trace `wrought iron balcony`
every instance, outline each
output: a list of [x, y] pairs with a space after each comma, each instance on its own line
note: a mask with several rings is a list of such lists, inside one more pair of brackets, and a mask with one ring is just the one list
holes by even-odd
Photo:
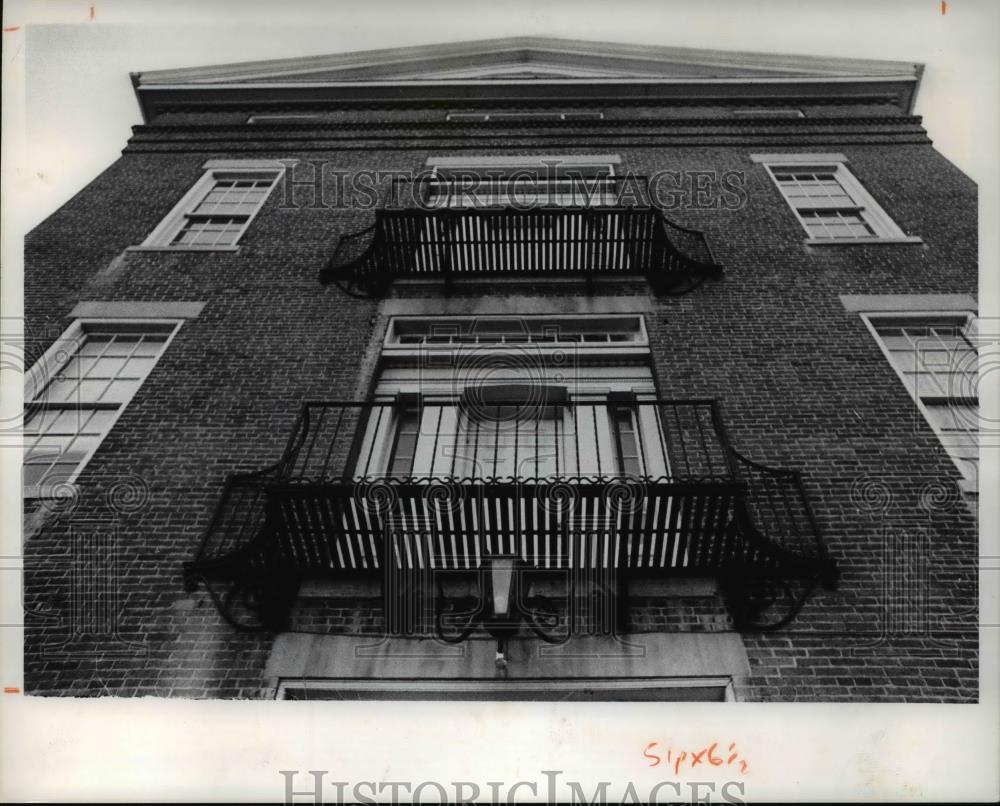
[[[766, 468], [739, 455], [729, 445], [715, 400], [654, 400], [614, 394], [600, 399], [569, 399], [556, 388], [544, 388], [530, 399], [429, 398], [402, 394], [395, 400], [367, 402], [309, 402], [304, 405], [280, 462], [257, 472], [231, 474], [194, 560], [184, 565], [186, 585], [191, 591], [202, 581], [212, 589], [221, 580], [230, 587], [215, 599], [228, 615], [235, 597], [248, 596], [264, 627], [278, 629], [303, 578], [474, 571], [502, 558], [515, 558], [519, 566], [553, 570], [601, 570], [623, 580], [633, 573], [717, 575], [727, 582], [740, 624], [761, 628], [778, 627], [791, 619], [816, 581], [832, 584], [836, 569], [827, 557], [798, 472]], [[762, 612], [776, 585], [785, 602], [777, 617]], [[788, 581], [804, 580], [800, 595]]]
[[345, 292], [360, 296], [379, 296], [393, 280], [404, 278], [438, 278], [448, 285], [455, 278], [519, 277], [545, 275], [583, 278], [591, 282], [595, 276], [644, 276], [657, 291], [671, 296], [691, 291], [707, 278], [720, 278], [722, 269], [714, 260], [704, 234], [671, 223], [656, 208], [609, 205], [585, 207], [548, 206], [525, 209], [502, 207], [378, 210], [373, 225], [341, 238], [326, 268], [320, 274], [321, 283], [337, 283]]

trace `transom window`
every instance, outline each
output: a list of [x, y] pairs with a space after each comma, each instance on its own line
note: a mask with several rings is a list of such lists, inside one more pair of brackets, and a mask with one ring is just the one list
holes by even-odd
[[143, 246], [204, 249], [234, 247], [264, 203], [281, 174], [281, 168], [260, 170], [210, 169], [148, 238]]
[[767, 170], [813, 242], [843, 242], [878, 239], [903, 239], [907, 237], [842, 163], [820, 164], [790, 164], [782, 162], [767, 165]]
[[979, 411], [977, 391], [978, 369], [978, 355], [970, 336], [975, 326], [975, 318], [970, 316], [932, 316], [906, 317], [889, 315], [877, 316], [872, 314], [867, 317], [868, 324], [894, 368], [917, 403], [919, 408], [966, 479], [974, 484], [978, 477], [978, 433]]
[[526, 316], [509, 318], [497, 317], [468, 318], [464, 317], [418, 318], [396, 317], [390, 322], [386, 338], [386, 347], [413, 347], [425, 345], [477, 346], [530, 344], [547, 345], [572, 344], [592, 346], [611, 345], [645, 345], [647, 341], [641, 316], [605, 316], [585, 318], [535, 317]]
[[178, 326], [177, 322], [86, 321], [74, 324], [29, 374], [29, 394], [26, 393], [24, 483], [26, 490], [35, 490], [73, 481], [93, 454], [116, 420], [152, 370]]

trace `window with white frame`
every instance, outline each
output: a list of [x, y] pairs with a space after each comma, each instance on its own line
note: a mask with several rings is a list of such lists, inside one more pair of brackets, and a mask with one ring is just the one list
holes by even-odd
[[615, 316], [570, 317], [533, 316], [511, 317], [492, 316], [474, 317], [393, 317], [387, 330], [385, 344], [390, 350], [435, 345], [468, 345], [495, 346], [525, 344], [552, 345], [574, 344], [591, 347], [640, 345], [645, 346], [648, 342], [641, 316], [619, 315]]
[[765, 167], [807, 233], [811, 242], [840, 242], [909, 239], [842, 162], [809, 161], [797, 162], [765, 162]]
[[389, 324], [383, 351], [383, 368], [373, 394], [383, 407], [373, 410], [359, 455], [358, 476], [386, 474], [393, 477], [505, 477], [544, 478], [561, 475], [664, 475], [668, 462], [657, 435], [661, 431], [653, 407], [635, 404], [655, 398], [646, 333], [641, 315], [562, 316], [494, 316], [394, 317]]
[[867, 314], [864, 318], [885, 354], [970, 487], [976, 484], [978, 477], [978, 429], [979, 415], [977, 391], [977, 352], [974, 342], [976, 319], [972, 314], [938, 315], [920, 313], [916, 314]]
[[585, 206], [614, 203], [616, 199], [615, 184], [615, 160], [582, 160], [578, 158], [552, 155], [485, 160], [477, 164], [475, 159], [447, 160], [431, 163], [433, 175], [429, 185], [428, 207], [483, 207], [516, 205], [521, 206]]
[[25, 446], [23, 482], [27, 495], [43, 494], [46, 489], [74, 481], [150, 373], [179, 326], [179, 321], [135, 320], [78, 320], [29, 372], [25, 403], [24, 429]]
[[143, 247], [206, 249], [231, 248], [235, 246], [272, 191], [283, 170], [281, 166], [264, 168], [248, 163], [243, 167], [231, 162], [232, 167], [210, 167], [200, 179], [144, 242]]

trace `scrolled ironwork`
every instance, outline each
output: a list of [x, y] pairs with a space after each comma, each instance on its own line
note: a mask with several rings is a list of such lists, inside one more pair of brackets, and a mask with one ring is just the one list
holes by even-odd
[[[727, 579], [733, 609], [747, 628], [775, 629], [792, 619], [816, 584], [836, 585], [836, 564], [827, 556], [800, 472], [754, 463], [731, 448], [714, 400], [580, 399], [545, 403], [564, 425], [555, 455], [552, 442], [518, 443], [520, 450], [548, 451], [548, 474], [518, 475], [512, 461], [492, 474], [427, 472], [389, 474], [373, 457], [387, 453], [375, 435], [389, 433], [397, 401], [335, 402], [310, 401], [303, 406], [281, 460], [263, 470], [230, 475], [195, 557], [185, 565], [185, 588], [192, 590], [205, 583], [228, 619], [245, 628], [277, 629], [285, 622], [297, 579], [369, 573], [395, 565], [405, 572], [430, 569], [477, 572], [501, 556], [516, 557], [519, 567], [565, 571], [599, 565], [616, 573], [643, 572], [712, 574]], [[595, 421], [614, 422], [611, 413], [625, 405], [639, 412], [649, 432], [642, 449], [643, 474], [625, 474], [609, 437], [603, 450], [595, 450], [593, 430]], [[522, 622], [551, 637], [552, 603], [538, 600]], [[446, 434], [420, 432], [448, 457]], [[417, 405], [462, 407], [461, 400], [424, 398]], [[454, 429], [467, 417], [430, 418]], [[468, 444], [467, 432], [449, 433], [453, 445]], [[520, 429], [520, 439], [541, 439], [533, 429]], [[219, 581], [229, 585], [223, 595], [210, 586]]]

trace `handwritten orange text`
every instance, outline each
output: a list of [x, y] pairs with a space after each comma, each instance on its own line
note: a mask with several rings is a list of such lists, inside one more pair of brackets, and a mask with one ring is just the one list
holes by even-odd
[[725, 746], [717, 741], [704, 746], [691, 749], [678, 749], [668, 746], [664, 750], [656, 751], [659, 742], [651, 742], [643, 749], [643, 754], [651, 768], [663, 764], [674, 771], [675, 776], [684, 770], [691, 770], [699, 766], [725, 767], [744, 774], [750, 769], [747, 762], [740, 754], [734, 741]]

